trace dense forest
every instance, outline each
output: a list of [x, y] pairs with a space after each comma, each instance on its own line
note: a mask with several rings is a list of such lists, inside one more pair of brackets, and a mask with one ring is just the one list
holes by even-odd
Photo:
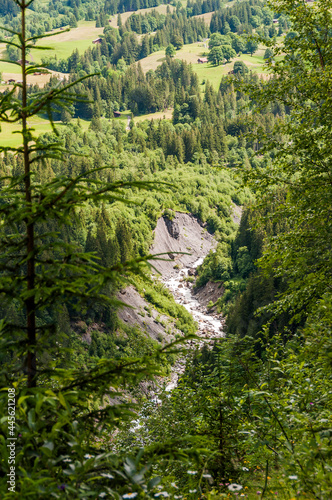
[[[31, 36], [39, 36], [55, 28], [76, 27], [79, 20], [96, 20], [96, 26], [104, 29], [101, 43], [90, 49], [81, 57], [76, 49], [69, 59], [58, 59], [57, 55], [43, 59], [43, 64], [52, 70], [66, 72], [84, 71], [88, 73], [108, 67], [108, 71], [119, 63], [131, 64], [170, 44], [179, 50], [183, 45], [207, 39], [211, 34], [218, 33], [229, 37], [218, 45], [230, 45], [237, 54], [246, 52], [252, 54], [257, 50], [257, 44], [247, 36], [254, 31], [262, 37], [273, 39], [277, 34], [281, 35], [289, 29], [288, 17], [282, 14], [278, 19], [278, 31], [275, 26], [273, 11], [265, 6], [261, 0], [247, 0], [225, 8], [219, 3], [195, 3], [195, 10], [189, 2], [186, 9], [178, 3], [172, 13], [168, 5], [166, 14], [162, 14], [153, 9], [146, 13], [133, 13], [122, 26], [121, 17], [118, 16], [118, 29], [111, 27], [109, 23], [111, 13], [107, 3], [103, 7], [89, 2], [80, 4], [73, 9], [68, 6], [64, 7], [61, 2], [52, 4], [46, 9], [39, 8], [30, 14], [28, 32]], [[19, 16], [7, 15], [3, 17], [4, 24], [16, 29], [19, 25]], [[19, 58], [17, 46], [7, 44], [7, 54], [9, 59], [15, 61]], [[204, 20], [195, 16], [206, 12], [214, 12], [208, 27]], [[139, 9], [140, 7], [133, 8], [127, 6], [130, 11]], [[124, 12], [119, 4], [117, 12]], [[154, 7], [148, 4], [141, 7]]]
[[[23, 80], [0, 89], [0, 119], [3, 130], [15, 123], [23, 141], [18, 147], [0, 145], [0, 374], [1, 378], [0, 495], [2, 499], [131, 499], [165, 498], [194, 500], [231, 498], [299, 500], [330, 500], [332, 491], [331, 196], [331, 152], [332, 0], [285, 0], [224, 2], [217, 0], [171, 2], [163, 14], [152, 8], [159, 6], [158, 0], [74, 0], [25, 3], [17, 0], [0, 0], [0, 12], [8, 59], [19, 62]], [[77, 25], [80, 20], [93, 21], [104, 30], [100, 43], [85, 51], [75, 50], [68, 58], [46, 57], [40, 65], [26, 61], [31, 46], [53, 28]], [[205, 40], [213, 66], [265, 47], [264, 68], [256, 73], [240, 59], [214, 86], [206, 79], [201, 82], [191, 65], [173, 56], [185, 44]], [[207, 296], [204, 315], [222, 319], [222, 334], [216, 336], [203, 327], [156, 269], [158, 261], [169, 264], [171, 275], [193, 297]], [[184, 227], [185, 249], [151, 254], [163, 223], [167, 229], [167, 241], [180, 241], [179, 216], [199, 227], [198, 244]], [[61, 81], [52, 75], [43, 88], [28, 84], [27, 76], [46, 67], [65, 74]], [[139, 61], [161, 48], [167, 52], [156, 69], [144, 72]], [[37, 116], [50, 120], [53, 131], [37, 135], [31, 123]], [[141, 320], [129, 322], [123, 298], [131, 294], [140, 305], [126, 304]], [[193, 254], [196, 243], [199, 258], [186, 274], [180, 258]], [[172, 109], [172, 118], [154, 119], [149, 114]], [[118, 29], [109, 26], [109, 16], [118, 16]], [[212, 13], [209, 25], [198, 15]], [[118, 14], [131, 11], [123, 25]], [[205, 240], [211, 249], [202, 255]]]

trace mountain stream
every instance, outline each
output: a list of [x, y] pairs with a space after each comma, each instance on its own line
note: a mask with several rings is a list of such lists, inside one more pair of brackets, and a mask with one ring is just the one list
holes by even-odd
[[[203, 306], [198, 301], [193, 292], [193, 284], [186, 280], [190, 269], [195, 269], [203, 263], [204, 258], [200, 257], [190, 268], [182, 268], [176, 275], [162, 281], [172, 293], [176, 302], [184, 306], [193, 317], [198, 324], [197, 336], [204, 338], [201, 342], [196, 340], [189, 342], [193, 349], [198, 347], [202, 347], [207, 339], [211, 339], [210, 344], [213, 344], [214, 340], [224, 336], [223, 329], [223, 320], [221, 316], [210, 312]], [[185, 359], [181, 359], [172, 373], [171, 380], [165, 388], [166, 391], [170, 391], [175, 388], [177, 384], [178, 376], [184, 372], [185, 366]]]
[[[163, 282], [172, 293], [176, 302], [184, 306], [193, 317], [198, 324], [197, 336], [202, 337], [202, 341], [196, 340], [189, 340], [189, 346], [193, 349], [201, 347], [207, 342], [212, 345], [215, 340], [224, 336], [223, 329], [223, 320], [221, 315], [209, 312], [206, 308], [199, 303], [193, 292], [193, 284], [186, 280], [188, 276], [189, 271], [196, 268], [203, 263], [204, 257], [201, 257], [188, 268], [183, 268], [174, 275], [163, 280]], [[174, 365], [170, 379], [167, 384], [162, 388], [167, 392], [171, 391], [177, 386], [178, 378], [185, 372], [186, 358], [182, 356]], [[144, 424], [144, 419], [140, 413], [139, 418], [133, 421], [131, 431], [134, 432], [141, 428]], [[160, 405], [161, 401], [158, 397], [158, 390], [149, 402]]]

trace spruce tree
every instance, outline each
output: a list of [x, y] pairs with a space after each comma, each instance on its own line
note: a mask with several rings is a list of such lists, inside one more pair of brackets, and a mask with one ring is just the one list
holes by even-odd
[[[78, 364], [75, 351], [65, 347], [76, 338], [68, 339], [68, 310], [75, 311], [79, 318], [91, 304], [102, 309], [116, 306], [120, 302], [104, 291], [108, 288], [124, 283], [123, 273], [140, 272], [145, 258], [107, 268], [96, 261], [96, 254], [83, 251], [70, 237], [72, 223], [80, 211], [88, 206], [114, 200], [128, 202], [123, 191], [128, 186], [151, 188], [150, 184], [139, 181], [125, 182], [121, 181], [109, 182], [101, 181], [95, 169], [76, 176], [62, 172], [41, 182], [37, 174], [48, 161], [64, 162], [67, 155], [76, 153], [66, 149], [60, 141], [46, 142], [35, 137], [29, 121], [40, 114], [47, 114], [54, 128], [52, 115], [60, 109], [68, 109], [77, 99], [72, 90], [75, 82], [28, 93], [27, 75], [45, 70], [38, 64], [26, 64], [27, 53], [37, 38], [27, 36], [26, 21], [28, 3], [24, 0], [15, 2], [21, 13], [21, 29], [13, 33], [18, 37], [21, 54], [22, 83], [18, 83], [0, 97], [0, 122], [16, 123], [22, 138], [21, 147], [0, 147], [5, 156], [14, 153], [13, 160], [16, 170], [9, 169], [1, 178], [0, 281], [1, 310], [0, 331], [1, 387], [10, 389], [16, 404], [15, 423], [8, 435], [8, 391], [0, 392], [0, 407], [3, 418], [0, 424], [1, 436], [0, 445], [1, 463], [0, 496], [5, 499], [15, 497], [41, 499], [64, 496], [79, 500], [87, 497], [118, 496], [133, 488], [140, 492], [150, 491], [152, 486], [145, 482], [146, 470], [137, 458], [135, 469], [141, 480], [134, 480], [135, 473], [124, 474], [124, 456], [111, 454], [104, 438], [113, 434], [117, 425], [131, 414], [128, 406], [116, 403], [111, 407], [104, 399], [119, 394], [124, 383], [136, 384], [143, 378], [159, 371], [149, 352], [149, 358], [120, 361], [116, 359], [102, 359], [82, 365]], [[14, 436], [16, 455], [15, 465], [17, 473], [13, 489], [8, 490], [9, 457], [8, 436]], [[90, 248], [93, 241], [90, 233], [87, 244]], [[133, 255], [129, 241], [127, 255]], [[110, 477], [118, 479], [111, 483]]]

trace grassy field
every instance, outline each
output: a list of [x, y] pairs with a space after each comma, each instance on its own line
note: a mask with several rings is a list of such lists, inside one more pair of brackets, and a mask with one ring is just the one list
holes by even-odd
[[[51, 71], [47, 74], [37, 75], [28, 75], [27, 80], [28, 84], [37, 85], [42, 88], [50, 79], [51, 75], [55, 75], [58, 79], [68, 76], [61, 73]], [[22, 79], [21, 74], [17, 73], [3, 72], [3, 81], [7, 81], [10, 79], [14, 79], [17, 83]], [[0, 92], [3, 92], [10, 85], [4, 84], [0, 86]], [[9, 71], [12, 68], [8, 68]], [[18, 71], [20, 70], [18, 66]], [[15, 68], [13, 64], [13, 68]]]
[[[103, 28], [95, 28], [95, 21], [80, 21], [77, 28], [73, 28], [68, 32], [59, 33], [53, 37], [47, 38], [38, 42], [37, 45], [51, 48], [47, 50], [32, 49], [28, 59], [34, 63], [40, 63], [42, 57], [48, 57], [57, 55], [58, 59], [65, 59], [69, 57], [76, 48], [82, 54], [88, 47], [92, 47], [92, 41], [103, 33]], [[2, 78], [5, 82], [10, 79], [20, 80], [20, 66], [4, 62], [0, 62], [0, 71], [2, 74]], [[32, 75], [28, 77], [28, 82], [42, 86], [49, 80], [50, 75], [42, 75], [36, 76]], [[0, 58], [6, 58], [6, 49], [5, 44], [0, 44]]]
[[[0, 140], [0, 145], [7, 147], [19, 147], [22, 143], [22, 135], [14, 132], [20, 129], [18, 124], [9, 124], [1, 123]], [[50, 132], [52, 129], [49, 120], [38, 117], [36, 117], [29, 120], [29, 125], [33, 127], [35, 130], [34, 134], [38, 136], [43, 133]], [[143, 121], [145, 120], [171, 119], [173, 110], [169, 109], [162, 112], [157, 112], [135, 117], [133, 121], [137, 122]], [[127, 110], [122, 112], [120, 117], [115, 119], [117, 121], [121, 121], [127, 128], [128, 122], [128, 116], [131, 116], [131, 110]], [[83, 130], [88, 130], [91, 122], [86, 120], [80, 119], [80, 124]], [[64, 126], [62, 122], [56, 122], [56, 127], [60, 129]], [[73, 119], [71, 123], [75, 123], [77, 119]], [[101, 118], [102, 121], [107, 119]]]
[[[129, 11], [122, 14], [121, 15], [121, 21], [123, 25], [124, 25], [127, 20], [134, 12], [137, 14], [141, 13], [143, 15], [154, 10], [155, 10], [161, 14], [166, 14], [167, 6], [167, 5], [162, 4], [156, 7], [141, 9], [136, 10], [138, 11]], [[110, 26], [114, 28], [118, 28], [117, 21], [118, 15], [116, 15], [111, 18], [110, 22]], [[169, 5], [169, 7], [171, 11], [175, 10], [175, 6]]]
[[[232, 62], [218, 66], [214, 66], [210, 63], [198, 64], [197, 61], [198, 57], [206, 56], [208, 49], [207, 44], [200, 42], [186, 45], [176, 53], [175, 59], [180, 59], [192, 64], [194, 70], [198, 75], [201, 83], [205, 80], [209, 80], [212, 85], [216, 88], [218, 88], [222, 75], [225, 75], [233, 69], [234, 62], [238, 61], [242, 61], [247, 65], [249, 69], [256, 73], [265, 74], [266, 72], [262, 67], [265, 48], [261, 46], [259, 49], [252, 57], [248, 54], [244, 54], [239, 57], [235, 58]], [[155, 70], [165, 59], [165, 50], [160, 50], [141, 60], [140, 63], [144, 72], [148, 71], [151, 69]]]
[[50, 50], [32, 50], [31, 55], [34, 62], [40, 62], [41, 58], [57, 55], [58, 59], [65, 59], [69, 57], [74, 50], [78, 49], [79, 53], [83, 54], [86, 49], [93, 46], [92, 41], [103, 34], [103, 28], [95, 28], [95, 21], [80, 21], [77, 28], [73, 28], [69, 31], [58, 34], [53, 37], [39, 41], [36, 45], [50, 47]]
[[230, 7], [234, 5], [240, 1], [244, 1], [242, 0], [232, 0], [228, 1], [228, 2], [224, 0], [224, 6], [226, 7]]
[[[12, 147], [16, 147], [22, 144], [22, 136], [18, 133], [13, 133], [19, 129], [19, 124], [12, 124], [2, 123], [1, 126], [0, 138], [0, 142], [1, 146]], [[44, 132], [51, 131], [51, 127], [48, 121], [38, 117], [29, 119], [29, 124], [35, 129], [35, 133], [38, 135]]]
[[[195, 16], [192, 17], [196, 18], [200, 18], [205, 20], [206, 25], [208, 25], [209, 27], [211, 20], [212, 16], [215, 11], [211, 12], [210, 12]], [[226, 2], [224, 3], [224, 7], [231, 7], [239, 1], [244, 1], [242, 0], [232, 0], [228, 2]]]
[[[53, 37], [47, 38], [38, 42], [37, 45], [51, 48], [48, 50], [40, 50], [32, 49], [28, 59], [35, 63], [40, 62], [42, 57], [47, 57], [57, 55], [58, 59], [67, 58], [71, 55], [74, 50], [78, 49], [81, 54], [89, 47], [92, 47], [92, 41], [103, 34], [103, 28], [95, 28], [95, 21], [80, 21], [77, 28], [73, 28], [68, 32], [59, 33]], [[0, 71], [3, 73], [7, 73], [16, 74], [20, 73], [20, 67], [16, 65], [8, 63], [0, 62]], [[0, 44], [0, 57], [2, 58], [6, 57], [5, 44]]]
[[[197, 59], [202, 56], [207, 49], [207, 45], [201, 42], [197, 42], [195, 43], [186, 45], [181, 49], [177, 51], [175, 58], [184, 60], [190, 63], [197, 63]], [[155, 70], [165, 59], [165, 49], [160, 50], [151, 54], [147, 57], [139, 61], [141, 65], [144, 72], [146, 72], [151, 69]]]
[[163, 111], [159, 112], [152, 113], [134, 117], [134, 122], [138, 122], [146, 120], [148, 120], [171, 119], [172, 117], [173, 109], [168, 109]]
[[[0, 142], [0, 146], [11, 147], [19, 147], [22, 143], [22, 138], [21, 134], [14, 132], [20, 129], [18, 124], [11, 124], [1, 123]], [[35, 129], [34, 134], [38, 136], [43, 133], [50, 132], [52, 128], [48, 120], [38, 117], [34, 117], [29, 120], [29, 125]], [[80, 122], [83, 130], [87, 130], [91, 122], [80, 119]], [[57, 122], [56, 125], [58, 128], [63, 126], [62, 122]]]
[[194, 16], [193, 17], [197, 19], [204, 19], [206, 25], [209, 26], [210, 26], [211, 19], [214, 12], [215, 11], [207, 13], [206, 13]]
[[[19, 74], [20, 72], [20, 66], [13, 64], [12, 64], [5, 62], [0, 62], [0, 72], [2, 73], [6, 73]], [[6, 44], [1, 42], [0, 47], [0, 59], [5, 59], [6, 57]], [[7, 79], [5, 78], [3, 77], [3, 79]]]

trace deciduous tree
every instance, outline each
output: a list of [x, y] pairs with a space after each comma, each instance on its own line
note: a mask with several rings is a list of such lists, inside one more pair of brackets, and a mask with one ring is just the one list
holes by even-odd
[[224, 60], [224, 54], [222, 46], [215, 46], [209, 51], [208, 56], [208, 61], [215, 65], [220, 65]]
[[[274, 151], [274, 161], [265, 171], [250, 172], [249, 177], [255, 186], [255, 190], [274, 202], [275, 209], [270, 212], [271, 225], [283, 220], [288, 228], [266, 241], [266, 249], [259, 264], [276, 277], [286, 279], [288, 288], [270, 308], [277, 313], [288, 309], [296, 317], [306, 314], [315, 307], [317, 300], [330, 290], [332, 267], [331, 237], [332, 233], [331, 217], [332, 193], [330, 186], [332, 155], [330, 145], [332, 141], [332, 109], [331, 105], [332, 43], [330, 28], [332, 21], [332, 0], [319, 0], [312, 4], [299, 1], [285, 0], [281, 2], [268, 2], [278, 15], [288, 13], [295, 35], [286, 37], [283, 47], [273, 46], [275, 56], [284, 52], [285, 56], [272, 67], [273, 77], [260, 90], [253, 86], [248, 90], [261, 109], [273, 100], [278, 102], [290, 109], [290, 119], [279, 122], [275, 132], [286, 139], [282, 142], [272, 137], [265, 142], [265, 151]], [[282, 187], [287, 196], [279, 202], [274, 193]]]
[[175, 45], [169, 44], [166, 49], [165, 51], [165, 55], [172, 58], [173, 57], [174, 57], [176, 53], [176, 50], [174, 46]]

